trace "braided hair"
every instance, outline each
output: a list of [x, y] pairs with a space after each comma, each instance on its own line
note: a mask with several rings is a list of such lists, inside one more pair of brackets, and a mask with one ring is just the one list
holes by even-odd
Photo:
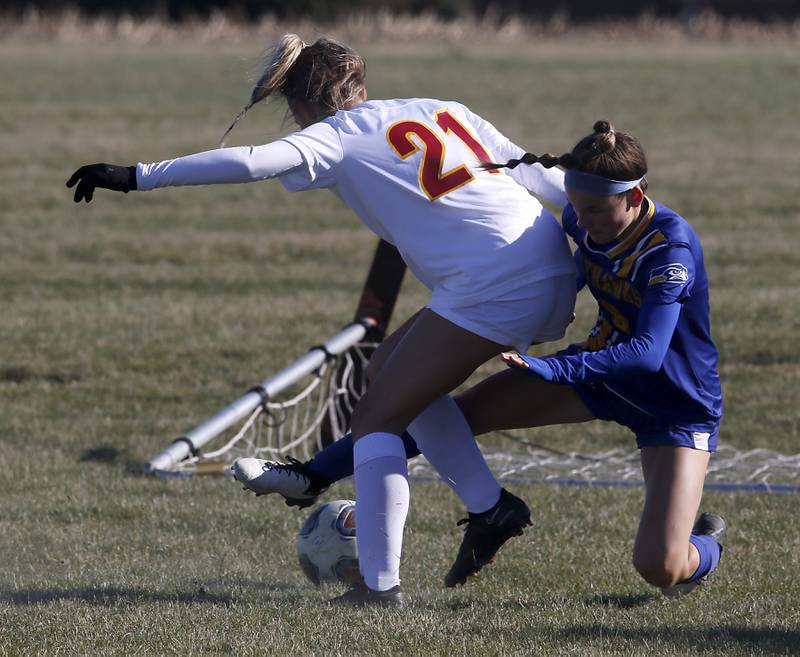
[[[615, 131], [612, 125], [607, 120], [596, 121], [593, 127], [593, 133], [580, 140], [570, 152], [559, 156], [549, 153], [538, 155], [528, 152], [518, 159], [511, 159], [504, 164], [498, 163], [482, 163], [480, 168], [487, 169], [507, 168], [514, 169], [521, 164], [530, 165], [539, 164], [545, 168], [551, 168], [558, 166], [566, 170], [574, 170], [599, 175], [616, 180], [633, 180], [643, 177], [647, 172], [647, 164], [644, 151], [638, 139], [627, 133]], [[644, 179], [640, 185], [645, 191], [648, 183]]]

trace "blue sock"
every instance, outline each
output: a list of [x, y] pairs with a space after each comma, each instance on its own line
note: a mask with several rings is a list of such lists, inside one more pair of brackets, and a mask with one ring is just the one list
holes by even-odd
[[[352, 434], [349, 433], [332, 443], [319, 452], [307, 463], [307, 467], [311, 473], [330, 484], [353, 475], [354, 471], [353, 448]], [[414, 440], [408, 433], [404, 432], [401, 437], [403, 441], [407, 460], [421, 454]]]
[[685, 581], [688, 582], [694, 582], [699, 580], [712, 572], [716, 569], [720, 559], [722, 549], [719, 543], [711, 536], [691, 534], [690, 538], [690, 542], [698, 551], [700, 559], [699, 565], [694, 574]]

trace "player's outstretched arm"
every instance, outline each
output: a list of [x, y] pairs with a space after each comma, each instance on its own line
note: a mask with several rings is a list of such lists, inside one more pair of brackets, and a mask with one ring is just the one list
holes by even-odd
[[78, 203], [83, 200], [88, 203], [92, 200], [96, 188], [102, 188], [126, 193], [137, 189], [136, 166], [121, 166], [103, 163], [97, 163], [83, 166], [76, 170], [66, 182], [66, 187], [71, 188], [75, 186], [74, 201]]
[[266, 145], [217, 149], [153, 163], [126, 167], [106, 164], [87, 165], [78, 169], [67, 182], [68, 188], [77, 185], [74, 198], [75, 202], [91, 201], [96, 187], [125, 192], [133, 190], [148, 191], [157, 188], [190, 185], [225, 184], [253, 182], [281, 176], [303, 165], [303, 157], [297, 148], [285, 141], [281, 140]]

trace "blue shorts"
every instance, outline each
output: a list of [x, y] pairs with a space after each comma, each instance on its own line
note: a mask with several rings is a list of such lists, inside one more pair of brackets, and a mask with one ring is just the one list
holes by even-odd
[[720, 420], [716, 419], [695, 423], [671, 423], [664, 419], [649, 414], [626, 401], [600, 382], [599, 384], [571, 384], [573, 389], [596, 418], [603, 420], [616, 422], [631, 429], [635, 435], [638, 448], [666, 445], [671, 446], [681, 446], [711, 452], [717, 451]]

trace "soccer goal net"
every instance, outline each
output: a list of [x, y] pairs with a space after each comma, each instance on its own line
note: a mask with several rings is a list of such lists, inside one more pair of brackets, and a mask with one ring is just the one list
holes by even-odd
[[[484, 450], [484, 455], [495, 476], [502, 482], [514, 483], [606, 488], [630, 488], [644, 486], [639, 451], [634, 446], [613, 448], [593, 453], [565, 452], [531, 442], [512, 432], [500, 431], [496, 433], [510, 441], [506, 447]], [[705, 487], [712, 490], [741, 492], [800, 493], [800, 454], [783, 454], [762, 448], [742, 450], [724, 443], [712, 456], [707, 472]], [[409, 476], [419, 479], [436, 480], [439, 476], [425, 460], [419, 459], [409, 466]]]
[[195, 474], [227, 474], [233, 461], [242, 456], [253, 456], [265, 459], [290, 456], [305, 460], [347, 431], [352, 410], [365, 389], [365, 367], [377, 344], [363, 341], [370, 327], [367, 321], [353, 323], [320, 345], [311, 348], [305, 355], [250, 390], [237, 400], [209, 419], [179, 438], [149, 461], [144, 468], [147, 473], [164, 476], [189, 476]]

